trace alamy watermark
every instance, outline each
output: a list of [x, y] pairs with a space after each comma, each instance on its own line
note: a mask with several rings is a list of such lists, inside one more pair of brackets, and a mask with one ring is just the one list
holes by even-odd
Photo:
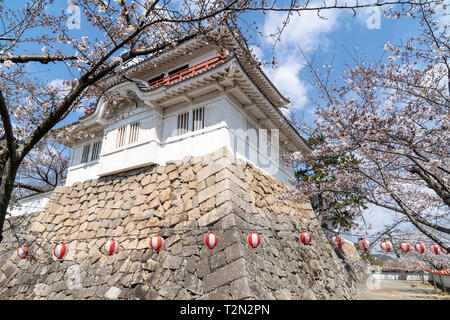
[[[287, 154], [280, 147], [279, 129], [256, 129], [252, 128], [246, 129], [238, 128], [236, 129], [229, 129], [230, 136], [230, 147], [232, 152], [243, 157], [244, 157], [270, 175], [275, 175], [280, 172], [280, 168], [287, 168], [289, 162]], [[171, 137], [181, 136], [187, 134], [192, 134], [192, 137], [186, 137], [186, 139], [192, 138], [195, 140], [191, 140], [194, 145], [199, 143], [195, 139], [195, 131], [177, 128], [172, 132]], [[179, 120], [178, 124], [183, 123], [183, 119]]]
[[79, 6], [74, 4], [73, 4], [71, 0], [68, 0], [68, 3], [67, 12], [69, 16], [66, 22], [67, 24], [67, 28], [70, 29], [81, 29], [81, 11]]
[[366, 285], [369, 290], [376, 290], [381, 289], [381, 282], [380, 278], [381, 274], [380, 272], [377, 272], [373, 274], [370, 274], [366, 281]]
[[368, 29], [381, 29], [381, 11], [379, 7], [370, 7], [366, 9], [366, 12], [368, 16], [366, 20], [366, 25]]
[[66, 272], [67, 277], [66, 284], [68, 289], [78, 289], [82, 288], [81, 274], [81, 270], [80, 265], [76, 264], [69, 267]]

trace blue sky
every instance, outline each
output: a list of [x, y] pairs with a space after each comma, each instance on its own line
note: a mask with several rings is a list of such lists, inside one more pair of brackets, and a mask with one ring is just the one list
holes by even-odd
[[[383, 53], [383, 45], [389, 41], [394, 44], [406, 39], [413, 33], [417, 26], [411, 19], [404, 18], [397, 20], [385, 19], [380, 9], [358, 9], [354, 17], [352, 10], [329, 10], [320, 14], [328, 20], [321, 19], [313, 12], [303, 12], [300, 17], [293, 16], [284, 31], [280, 41], [274, 48], [272, 39], [263, 37], [257, 34], [251, 34], [252, 38], [247, 39], [250, 46], [260, 59], [270, 63], [274, 54], [279, 64], [274, 70], [269, 63], [263, 70], [285, 96], [289, 98], [299, 115], [303, 114], [306, 121], [311, 123], [314, 118], [314, 108], [310, 102], [315, 93], [308, 80], [308, 73], [302, 56], [298, 48], [302, 49], [309, 58], [315, 57], [315, 64], [319, 66], [329, 65], [333, 59], [333, 74], [336, 78], [345, 68], [345, 62], [351, 60], [346, 50], [353, 53], [355, 49], [362, 55], [367, 54], [369, 59], [378, 59]], [[247, 29], [246, 24], [255, 21], [255, 25], [266, 35], [273, 33], [280, 25], [286, 14], [270, 12], [264, 15], [260, 13], [253, 13], [245, 14], [240, 21], [243, 30]], [[29, 66], [30, 70], [39, 72], [41, 79], [53, 85], [58, 85], [60, 79], [70, 79], [70, 75], [62, 64], [41, 65], [36, 63]], [[103, 36], [91, 29], [81, 12], [81, 28], [70, 30], [71, 35], [77, 38], [88, 36], [91, 41]], [[55, 13], [68, 9], [69, 0], [59, 0], [47, 11]], [[63, 125], [74, 121], [81, 115], [82, 111], [74, 112], [58, 125]], [[13, 8], [24, 6], [22, 1], [10, 0], [6, 2]], [[379, 23], [370, 26], [371, 18], [379, 16]], [[278, 1], [278, 6], [282, 6], [284, 1]], [[36, 51], [40, 53], [40, 48], [32, 48]], [[180, 0], [175, 0], [174, 5], [178, 4]]]
[[[383, 47], [388, 41], [397, 45], [401, 40], [405, 40], [415, 32], [417, 26], [411, 19], [403, 18], [396, 20], [384, 18], [382, 12], [371, 9], [359, 9], [354, 17], [352, 11], [335, 10], [322, 13], [328, 20], [320, 19], [315, 13], [311, 12], [306, 13], [299, 17], [292, 18], [289, 25], [285, 28], [283, 37], [274, 49], [272, 41], [259, 37], [254, 42], [260, 44], [254, 47], [255, 52], [262, 60], [270, 62], [275, 54], [279, 63], [278, 67], [273, 70], [269, 64], [264, 70], [269, 77], [286, 97], [290, 98], [298, 116], [302, 116], [306, 122], [313, 123], [315, 108], [309, 100], [315, 97], [315, 91], [308, 80], [309, 76], [307, 69], [304, 64], [304, 59], [298, 48], [302, 49], [310, 60], [314, 57], [316, 65], [320, 68], [327, 66], [332, 62], [332, 72], [333, 78], [338, 79], [341, 72], [345, 70], [345, 64], [351, 60], [348, 52], [354, 54], [355, 50], [361, 56], [367, 55], [369, 61], [378, 60], [384, 53]], [[371, 225], [370, 234], [381, 230], [385, 224], [390, 222], [397, 216], [382, 209], [371, 206], [364, 214], [365, 225]], [[265, 34], [270, 34], [277, 28], [285, 15], [276, 13], [270, 13], [263, 17], [257, 16], [255, 20]], [[357, 237], [343, 235], [349, 240], [356, 242]], [[379, 24], [371, 18], [379, 14]], [[353, 231], [359, 235], [363, 231]]]
[[[352, 11], [346, 10], [331, 10], [320, 14], [328, 19], [326, 20], [321, 19], [313, 12], [307, 12], [292, 18], [289, 24], [285, 29], [281, 40], [274, 49], [272, 40], [257, 38], [261, 48], [255, 48], [255, 52], [262, 60], [270, 62], [275, 54], [279, 63], [278, 68], [273, 69], [269, 66], [264, 70], [284, 95], [291, 99], [293, 105], [300, 113], [304, 113], [305, 119], [311, 121], [313, 117], [314, 108], [310, 102], [315, 93], [308, 80], [309, 75], [299, 48], [311, 59], [315, 58], [315, 65], [322, 67], [332, 64], [334, 78], [338, 78], [340, 73], [345, 69], [345, 63], [351, 60], [348, 52], [353, 54], [357, 51], [360, 56], [366, 55], [369, 61], [379, 59], [384, 53], [383, 46], [389, 41], [394, 44], [406, 39], [413, 33], [417, 26], [411, 19], [404, 18], [397, 20], [385, 19], [380, 9], [359, 9], [354, 17]], [[285, 14], [271, 13], [256, 20], [266, 35], [270, 34], [279, 26]], [[379, 16], [379, 24], [371, 24], [372, 18], [377, 15]]]
[[[361, 9], [356, 11], [356, 15], [350, 10], [329, 10], [320, 14], [328, 19], [322, 20], [313, 12], [302, 13], [300, 17], [294, 16], [284, 31], [280, 42], [274, 48], [272, 39], [255, 34], [247, 40], [250, 46], [261, 60], [271, 62], [274, 55], [277, 57], [278, 67], [274, 69], [268, 64], [263, 70], [285, 96], [289, 98], [296, 109], [298, 115], [303, 115], [307, 122], [312, 123], [314, 116], [314, 108], [309, 100], [315, 96], [314, 90], [310, 85], [303, 58], [299, 51], [299, 46], [309, 58], [315, 56], [315, 64], [321, 67], [328, 65], [333, 59], [333, 74], [336, 79], [345, 68], [345, 62], [351, 60], [346, 50], [352, 52], [356, 51], [361, 55], [367, 55], [368, 60], [378, 60], [384, 52], [383, 47], [388, 41], [394, 44], [399, 44], [401, 40], [405, 40], [417, 30], [417, 24], [409, 18], [402, 18], [398, 20], [385, 19], [380, 9]], [[266, 35], [273, 33], [280, 24], [286, 14], [270, 12], [265, 15], [258, 13], [245, 14], [241, 19], [242, 29], [246, 30], [246, 24], [255, 21], [255, 25]], [[36, 64], [30, 64], [30, 70], [38, 72], [42, 81], [58, 86], [60, 79], [69, 79], [70, 76], [62, 64], [51, 64], [47, 66]], [[371, 208], [365, 216], [367, 223], [373, 226], [373, 231], [379, 230], [387, 221], [391, 220], [384, 211]], [[70, 31], [74, 37], [88, 36], [91, 41], [100, 35], [92, 30], [81, 13], [81, 28]], [[57, 126], [75, 121], [82, 115], [82, 111], [74, 111]], [[68, 0], [58, 0], [53, 7], [48, 9], [55, 12], [68, 8]], [[25, 1], [10, 0], [6, 2], [13, 8], [21, 7]], [[36, 50], [40, 54], [40, 47]], [[280, 1], [279, 6], [284, 2]]]

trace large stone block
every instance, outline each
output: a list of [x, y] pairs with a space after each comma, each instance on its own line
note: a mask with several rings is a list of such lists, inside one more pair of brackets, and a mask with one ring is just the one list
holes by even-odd
[[159, 293], [162, 296], [166, 298], [171, 300], [175, 298], [181, 289], [181, 286], [174, 282], [170, 281], [168, 281], [160, 288]]
[[247, 276], [246, 262], [245, 258], [241, 258], [223, 267], [216, 270], [210, 274], [205, 276], [202, 281], [203, 288], [206, 293], [211, 291], [216, 288], [225, 284], [229, 284], [234, 280]]
[[169, 255], [170, 256], [167, 256], [163, 263], [162, 267], [166, 269], [170, 269], [175, 270], [179, 269], [183, 261], [183, 259], [177, 256], [173, 256]]
[[113, 286], [107, 292], [106, 291], [105, 298], [110, 299], [117, 299], [119, 296], [121, 292], [121, 289]]
[[231, 295], [231, 298], [236, 300], [240, 300], [248, 298], [253, 298], [254, 296], [254, 292], [250, 289], [249, 284], [250, 280], [246, 277], [242, 277], [244, 278], [237, 279], [231, 282], [229, 291]]
[[213, 209], [198, 219], [198, 224], [201, 228], [205, 226], [210, 225], [216, 222], [220, 219], [231, 213], [232, 213], [233, 207], [231, 204], [227, 203], [221, 206], [221, 207]]

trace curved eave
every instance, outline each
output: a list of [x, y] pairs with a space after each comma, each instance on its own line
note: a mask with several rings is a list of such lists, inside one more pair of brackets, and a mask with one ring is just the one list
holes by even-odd
[[[285, 107], [285, 105], [291, 101], [285, 97], [284, 97], [261, 69], [260, 67], [255, 65], [251, 63], [246, 64], [245, 60], [252, 56], [251, 55], [245, 43], [245, 48], [240, 42], [231, 30], [227, 24], [226, 29], [231, 38], [232, 43], [229, 44], [244, 50], [248, 55], [248, 57], [239, 55], [238, 57], [243, 66], [245, 67], [247, 72], [254, 81], [264, 83], [266, 86], [266, 88], [262, 89], [260, 84], [259, 86], [261, 90], [266, 90], [270, 91], [273, 96], [272, 100], [278, 100], [275, 104], [279, 107]], [[245, 41], [241, 35], [241, 41]]]
[[[225, 32], [220, 28], [211, 31], [211, 37], [221, 37], [229, 48], [233, 48], [243, 50], [248, 56], [241, 54], [237, 55], [242, 65], [250, 77], [261, 90], [266, 92], [266, 96], [270, 97], [273, 104], [279, 108], [285, 108], [290, 101], [280, 93], [276, 87], [270, 80], [260, 67], [250, 62], [246, 62], [251, 55], [247, 47], [240, 43], [236, 36], [227, 25], [224, 25]], [[145, 71], [150, 71], [153, 67], [157, 65], [169, 63], [176, 60], [186, 54], [186, 52], [199, 49], [208, 45], [207, 40], [203, 39], [201, 34], [187, 40], [174, 49], [164, 51], [156, 55], [139, 62], [128, 67], [123, 70], [128, 77], [132, 77], [134, 73], [141, 73]], [[105, 79], [105, 84], [110, 87], [120, 83], [121, 79], [115, 76], [110, 78]]]

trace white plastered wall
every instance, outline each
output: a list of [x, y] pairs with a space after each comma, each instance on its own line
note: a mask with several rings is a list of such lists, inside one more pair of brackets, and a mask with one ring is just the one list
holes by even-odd
[[[247, 160], [268, 174], [289, 185], [289, 178], [293, 176], [293, 168], [280, 168], [278, 156], [273, 151], [271, 158], [266, 155], [267, 150], [258, 150], [256, 145], [249, 143], [246, 139], [246, 120], [250, 120], [258, 128], [256, 121], [245, 114], [240, 106], [225, 94], [205, 96], [192, 104], [185, 103], [165, 109], [163, 117], [157, 113], [144, 107], [125, 119], [111, 123], [105, 128], [100, 160], [92, 163], [79, 164], [83, 146], [91, 141], [84, 142], [74, 147], [72, 164], [69, 170], [66, 185], [97, 178], [101, 175], [111, 174], [155, 163], [162, 165], [171, 160], [180, 160], [187, 156], [200, 156], [211, 153], [222, 147], [226, 147], [235, 153], [237, 157]], [[189, 121], [190, 131], [192, 127], [192, 110], [200, 107], [205, 107], [205, 114], [204, 129], [189, 132], [182, 135], [176, 135], [177, 117], [180, 113], [189, 112]], [[136, 121], [140, 122], [139, 140], [134, 144], [116, 148], [117, 129]]]

